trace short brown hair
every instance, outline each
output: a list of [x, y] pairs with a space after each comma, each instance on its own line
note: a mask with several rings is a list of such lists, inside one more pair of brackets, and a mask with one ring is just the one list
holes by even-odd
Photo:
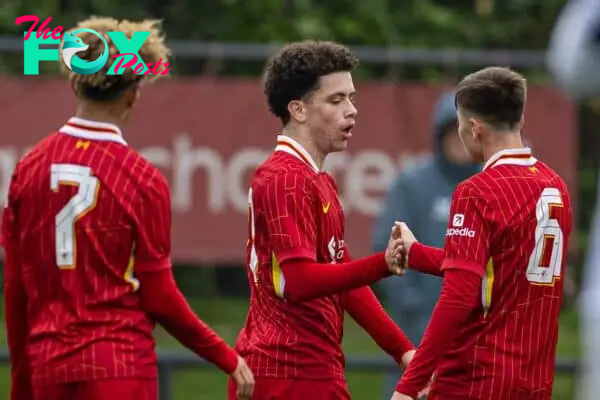
[[359, 62], [357, 57], [345, 46], [336, 43], [324, 41], [306, 41], [291, 43], [285, 46], [267, 62], [264, 72], [264, 92], [266, 96], [270, 111], [282, 121], [284, 125], [289, 122], [290, 116], [287, 106], [291, 100], [299, 100], [318, 88], [320, 77], [337, 72], [349, 72], [355, 69]]
[[522, 75], [507, 68], [497, 67], [489, 67], [468, 75], [460, 81], [456, 88], [456, 106], [468, 113], [474, 114], [493, 127], [500, 130], [509, 129], [514, 129], [520, 122], [524, 111], [527, 91], [526, 80]]
[[[155, 80], [161, 77], [161, 74], [136, 75], [132, 68], [127, 68], [122, 74], [108, 75], [109, 71], [116, 59], [111, 56], [119, 54], [118, 50], [107, 32], [112, 31], [122, 31], [129, 40], [136, 31], [150, 31], [150, 34], [137, 53], [144, 63], [158, 63], [161, 59], [163, 64], [167, 62], [171, 52], [164, 42], [164, 36], [161, 30], [161, 22], [157, 20], [146, 20], [137, 22], [104, 17], [92, 17], [80, 22], [68, 32], [84, 29], [91, 29], [104, 36], [109, 48], [109, 55], [107, 63], [98, 72], [88, 75], [80, 75], [67, 68], [64, 62], [60, 62], [62, 72], [66, 74], [76, 92], [86, 98], [97, 101], [109, 101], [117, 99], [130, 87]], [[78, 56], [85, 60], [96, 60], [104, 50], [104, 45], [99, 37], [89, 32], [76, 33], [89, 47]], [[64, 39], [60, 44], [61, 52], [64, 45]]]

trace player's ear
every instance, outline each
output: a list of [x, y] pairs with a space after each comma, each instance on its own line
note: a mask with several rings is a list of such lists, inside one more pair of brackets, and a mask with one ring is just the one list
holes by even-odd
[[75, 80], [71, 80], [71, 87], [76, 97], [79, 97], [80, 92], [76, 83]]
[[476, 141], [481, 134], [482, 127], [482, 123], [476, 119], [474, 118], [469, 118], [469, 122], [471, 129], [472, 139]]
[[517, 130], [522, 131], [524, 125], [525, 119], [525, 115], [523, 114], [520, 119], [519, 125], [519, 129]]
[[132, 87], [127, 89], [124, 94], [124, 102], [127, 107], [128, 108], [132, 108], [135, 103], [139, 97], [139, 87], [135, 86]]
[[307, 111], [306, 104], [301, 100], [293, 100], [288, 103], [288, 111], [290, 114], [291, 118], [301, 123], [306, 121], [307, 115]]

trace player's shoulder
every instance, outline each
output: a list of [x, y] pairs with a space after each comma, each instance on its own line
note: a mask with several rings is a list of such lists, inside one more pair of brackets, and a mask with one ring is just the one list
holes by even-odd
[[17, 173], [27, 173], [27, 171], [36, 167], [36, 164], [53, 152], [52, 151], [60, 135], [56, 132], [53, 132], [42, 139], [26, 151], [24, 155], [20, 158], [15, 167], [14, 171]]
[[84, 165], [90, 168], [94, 175], [98, 176], [105, 185], [114, 186], [118, 189], [132, 188], [136, 189], [161, 188], [168, 188], [168, 181], [159, 168], [152, 164], [141, 154], [136, 150], [128, 145], [125, 141], [114, 140], [85, 139], [60, 132], [51, 137], [52, 146], [70, 150], [61, 153], [57, 152], [58, 156], [50, 162], [61, 161]]
[[170, 190], [169, 181], [160, 169], [145, 158], [142, 154], [128, 146], [124, 146], [121, 150], [121, 159], [120, 168], [126, 172], [133, 184], [129, 186], [134, 188], [139, 192], [153, 193], [159, 196], [170, 196]]
[[498, 190], [494, 188], [493, 181], [491, 185], [487, 177], [482, 171], [461, 182], [456, 186], [453, 197], [453, 202], [469, 201], [469, 203], [481, 208], [494, 208], [498, 202], [498, 198], [495, 193]]
[[309, 164], [296, 156], [283, 151], [276, 151], [278, 150], [272, 152], [268, 158], [260, 165], [258, 169], [270, 173], [302, 175], [303, 176], [314, 176], [316, 173]]
[[295, 187], [311, 187], [314, 183], [317, 175], [307, 164], [293, 156], [281, 151], [275, 151], [257, 168], [251, 181], [251, 186], [255, 192], [267, 189], [271, 187], [280, 186], [286, 187], [291, 189]]
[[480, 173], [475, 174], [460, 182], [456, 187], [455, 192], [467, 193], [471, 195], [479, 196], [483, 195], [487, 192], [486, 188], [488, 187], [487, 182], [487, 178], [482, 172], [478, 172]]
[[131, 171], [131, 174], [134, 179], [138, 179], [144, 182], [161, 183], [159, 184], [168, 185], [168, 181], [167, 179], [159, 168], [153, 164], [140, 153], [134, 149], [127, 147], [125, 151], [124, 163], [124, 167]]
[[538, 160], [534, 167], [539, 171], [540, 179], [544, 181], [542, 186], [546, 187], [551, 186], [558, 188], [565, 195], [569, 195], [568, 185], [561, 175], [552, 168], [543, 162]]
[[562, 177], [557, 173], [554, 169], [544, 162], [538, 159], [534, 165], [533, 166], [534, 168], [542, 173], [541, 175], [548, 177], [548, 178], [563, 181]]

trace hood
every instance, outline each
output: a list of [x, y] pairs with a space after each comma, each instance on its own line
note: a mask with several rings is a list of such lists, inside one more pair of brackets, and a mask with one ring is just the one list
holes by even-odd
[[441, 170], [443, 175], [447, 176], [450, 180], [459, 182], [473, 175], [481, 170], [481, 165], [477, 164], [470, 164], [460, 165], [452, 163], [445, 155], [442, 150], [442, 139], [445, 133], [446, 128], [449, 124], [457, 122], [455, 103], [455, 95], [453, 91], [444, 93], [439, 99], [434, 110], [433, 121], [433, 131], [435, 142], [435, 155], [436, 163]]
[[441, 141], [446, 127], [451, 123], [455, 123], [457, 119], [456, 115], [455, 100], [455, 96], [454, 92], [447, 92], [440, 97], [435, 107], [433, 119], [433, 126], [435, 138], [436, 149], [437, 153], [441, 151]]

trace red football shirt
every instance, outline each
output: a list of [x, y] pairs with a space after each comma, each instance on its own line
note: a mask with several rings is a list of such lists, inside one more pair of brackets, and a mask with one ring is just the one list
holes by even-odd
[[19, 253], [18, 271], [10, 271], [22, 275], [27, 299], [28, 340], [26, 348], [29, 358], [34, 386], [38, 385], [114, 377], [156, 377], [157, 369], [152, 332], [154, 324], [142, 309], [136, 291], [139, 285], [132, 271], [145, 271], [170, 268], [170, 195], [167, 181], [161, 173], [126, 144], [119, 129], [115, 125], [72, 118], [66, 125], [35, 146], [18, 164], [14, 172], [2, 224], [2, 243]]
[[[482, 278], [479, 306], [471, 311], [464, 324], [460, 325], [441, 358], [430, 398], [438, 400], [472, 399], [501, 400], [523, 400], [527, 399], [550, 400], [553, 386], [559, 315], [561, 303], [566, 256], [572, 224], [571, 202], [566, 184], [552, 169], [532, 156], [529, 149], [500, 151], [487, 162], [483, 172], [468, 179], [458, 186], [453, 197], [442, 266], [442, 271], [457, 269], [473, 272]], [[424, 353], [433, 348], [427, 341], [435, 341], [434, 332], [428, 332], [399, 387], [404, 387], [416, 378], [414, 372], [429, 355]], [[425, 380], [432, 371], [423, 371]]]
[[285, 298], [285, 278], [279, 265], [289, 259], [301, 258], [320, 263], [338, 263], [344, 258], [344, 215], [333, 178], [326, 173], [320, 171], [308, 153], [295, 140], [279, 135], [277, 146], [273, 154], [257, 169], [251, 182], [249, 194], [249, 239], [247, 245], [247, 271], [251, 289], [250, 307], [246, 323], [237, 340], [236, 347], [241, 356], [245, 358], [256, 377], [268, 377], [310, 379], [328, 379], [344, 377], [344, 358], [341, 346], [343, 330], [344, 309], [341, 295], [334, 295], [303, 302], [293, 301]]

